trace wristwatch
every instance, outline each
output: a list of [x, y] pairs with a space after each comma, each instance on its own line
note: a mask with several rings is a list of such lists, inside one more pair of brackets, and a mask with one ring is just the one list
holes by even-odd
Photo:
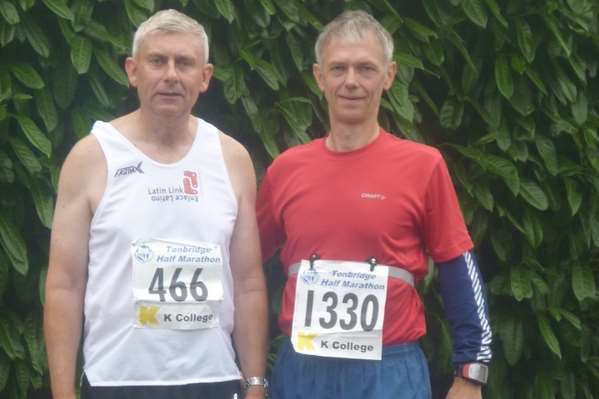
[[253, 386], [257, 386], [262, 387], [267, 391], [269, 386], [269, 384], [268, 380], [264, 377], [262, 377], [253, 376], [245, 379], [244, 383], [244, 387], [246, 390], [251, 387]]
[[488, 375], [488, 366], [484, 364], [480, 363], [467, 363], [456, 366], [454, 375], [461, 377], [470, 381], [477, 384], [482, 385], [487, 383]]

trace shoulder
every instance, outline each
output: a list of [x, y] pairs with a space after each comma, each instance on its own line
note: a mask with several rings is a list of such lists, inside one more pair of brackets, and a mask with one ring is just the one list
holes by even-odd
[[224, 133], [219, 131], [219, 138], [222, 150], [223, 157], [228, 174], [235, 193], [238, 199], [247, 197], [248, 195], [252, 198], [255, 197], [256, 183], [256, 177], [252, 161], [248, 152], [244, 146], [232, 137]]
[[314, 162], [319, 159], [321, 159], [322, 143], [323, 139], [316, 139], [308, 143], [295, 146], [287, 149], [274, 159], [268, 168], [269, 174], [277, 173], [279, 170], [284, 172], [290, 169], [295, 169], [305, 163]]
[[83, 177], [105, 166], [106, 163], [102, 149], [98, 140], [93, 134], [90, 134], [78, 141], [73, 147], [66, 158], [62, 168], [62, 174], [67, 174], [71, 177], [79, 176]]
[[385, 133], [387, 142], [388, 142], [387, 148], [398, 152], [402, 154], [411, 154], [411, 156], [430, 160], [434, 162], [439, 161], [442, 157], [441, 152], [436, 148], [429, 145], [398, 137], [389, 133]]
[[219, 139], [221, 146], [225, 162], [230, 163], [238, 167], [248, 166], [252, 166], [251, 158], [246, 148], [240, 143], [232, 137], [220, 131], [219, 132]]

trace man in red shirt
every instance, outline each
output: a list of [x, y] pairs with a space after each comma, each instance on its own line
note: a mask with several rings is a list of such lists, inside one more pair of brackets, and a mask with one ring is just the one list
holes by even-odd
[[257, 207], [263, 254], [266, 260], [281, 247], [281, 261], [288, 277], [284, 290], [279, 324], [283, 332], [291, 337], [281, 348], [272, 376], [272, 396], [276, 399], [305, 398], [431, 398], [427, 363], [417, 342], [426, 332], [423, 303], [413, 285], [427, 274], [427, 258], [431, 257], [439, 267], [442, 293], [448, 318], [453, 332], [456, 376], [447, 399], [473, 399], [481, 397], [481, 385], [486, 382], [487, 364], [491, 358], [491, 336], [483, 287], [474, 256], [470, 252], [473, 246], [463, 219], [452, 182], [441, 154], [434, 148], [397, 138], [379, 127], [377, 116], [383, 91], [391, 87], [396, 73], [391, 35], [365, 11], [344, 12], [325, 27], [315, 46], [317, 61], [312, 72], [329, 105], [330, 131], [326, 137], [286, 151], [268, 169], [260, 188]]

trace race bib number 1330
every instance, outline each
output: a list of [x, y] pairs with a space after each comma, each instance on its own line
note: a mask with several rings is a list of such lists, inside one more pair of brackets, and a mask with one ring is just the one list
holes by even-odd
[[311, 269], [309, 261], [302, 261], [297, 277], [295, 303], [291, 340], [296, 352], [317, 356], [365, 359], [381, 359], [382, 349], [382, 331], [386, 298], [388, 267], [379, 265], [372, 271], [367, 263], [317, 260]]

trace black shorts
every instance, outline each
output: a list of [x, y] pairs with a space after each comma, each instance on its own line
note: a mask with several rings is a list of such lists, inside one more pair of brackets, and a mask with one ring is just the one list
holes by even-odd
[[84, 374], [82, 379], [81, 394], [81, 399], [241, 399], [241, 385], [239, 380], [210, 383], [198, 383], [181, 385], [155, 386], [98, 386], [92, 387]]

